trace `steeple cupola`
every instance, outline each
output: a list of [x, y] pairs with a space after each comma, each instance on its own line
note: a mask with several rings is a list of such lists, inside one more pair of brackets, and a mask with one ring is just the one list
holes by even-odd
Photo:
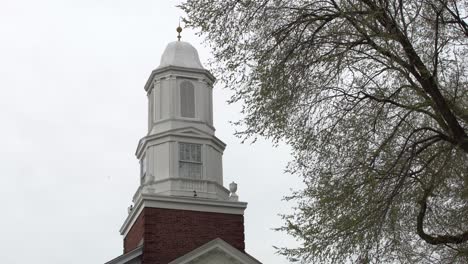
[[212, 90], [215, 79], [210, 72], [203, 68], [195, 48], [187, 42], [175, 41], [168, 44], [161, 58], [161, 63], [151, 74], [145, 86], [148, 98], [148, 134], [140, 141], [136, 154], [141, 164], [141, 185], [137, 193], [156, 194], [205, 198], [224, 200], [229, 200], [229, 191], [223, 186], [222, 163], [222, 155], [226, 145], [214, 135], [212, 98], [213, 94]]

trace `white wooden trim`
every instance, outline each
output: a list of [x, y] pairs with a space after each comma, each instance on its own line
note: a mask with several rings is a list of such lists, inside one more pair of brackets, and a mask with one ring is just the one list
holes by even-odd
[[231, 245], [219, 238], [217, 238], [186, 254], [168, 263], [169, 264], [188, 264], [193, 260], [214, 252], [219, 251], [223, 252], [226, 255], [230, 257], [243, 264], [260, 264], [262, 263], [251, 256], [242, 252], [235, 248]]
[[154, 208], [181, 210], [193, 211], [208, 212], [229, 214], [242, 215], [247, 207], [247, 202], [224, 201], [198, 198], [182, 197], [159, 195], [148, 195], [142, 194], [135, 200], [135, 205], [122, 226], [120, 230], [121, 235], [126, 236], [138, 217], [145, 207]]
[[124, 264], [129, 262], [130, 261], [134, 260], [143, 254], [143, 246], [140, 246], [135, 249], [123, 255], [117, 257], [105, 263], [106, 264]]

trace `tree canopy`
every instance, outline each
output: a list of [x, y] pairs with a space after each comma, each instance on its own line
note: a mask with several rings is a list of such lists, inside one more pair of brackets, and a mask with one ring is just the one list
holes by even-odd
[[215, 63], [215, 73], [223, 85], [235, 91], [232, 102], [242, 102], [244, 119], [240, 120], [240, 135], [247, 138], [262, 136], [277, 141], [284, 141], [293, 147], [293, 159], [288, 167], [289, 171], [302, 177], [306, 187], [290, 196], [299, 203], [294, 214], [284, 216], [285, 224], [281, 229], [301, 241], [300, 247], [279, 249], [291, 260], [306, 263], [468, 263], [468, 23], [468, 0], [454, 0], [188, 0], [180, 6], [187, 14], [187, 25], [198, 29], [212, 49]]

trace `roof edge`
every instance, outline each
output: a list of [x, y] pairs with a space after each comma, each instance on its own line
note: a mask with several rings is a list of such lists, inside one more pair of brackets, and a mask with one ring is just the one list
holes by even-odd
[[124, 264], [137, 258], [143, 254], [143, 245], [142, 245], [125, 254], [119, 256], [103, 264]]
[[246, 264], [262, 264], [262, 263], [250, 255], [246, 253], [239, 250], [220, 238], [215, 238], [217, 239], [212, 240], [182, 256], [168, 263], [169, 264], [188, 264], [192, 260], [207, 254], [211, 251], [216, 250], [221, 250], [235, 258], [239, 261]]

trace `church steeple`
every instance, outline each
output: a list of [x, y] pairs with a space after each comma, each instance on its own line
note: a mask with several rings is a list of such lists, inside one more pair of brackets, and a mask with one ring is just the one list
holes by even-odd
[[212, 90], [215, 79], [211, 73], [202, 66], [196, 49], [187, 42], [177, 40], [168, 44], [161, 58], [160, 64], [151, 74], [145, 86], [145, 90], [148, 98], [148, 132], [138, 143], [136, 155], [141, 164], [140, 177], [140, 184], [133, 198], [133, 204], [129, 209], [129, 214], [120, 230], [124, 238], [124, 254], [107, 264], [123, 264], [138, 263], [145, 264], [216, 263], [257, 264], [261, 263], [244, 253], [244, 220], [243, 215], [248, 203], [238, 201], [237, 186], [234, 182], [226, 189], [223, 184], [222, 157], [226, 145], [216, 137], [213, 123]]

